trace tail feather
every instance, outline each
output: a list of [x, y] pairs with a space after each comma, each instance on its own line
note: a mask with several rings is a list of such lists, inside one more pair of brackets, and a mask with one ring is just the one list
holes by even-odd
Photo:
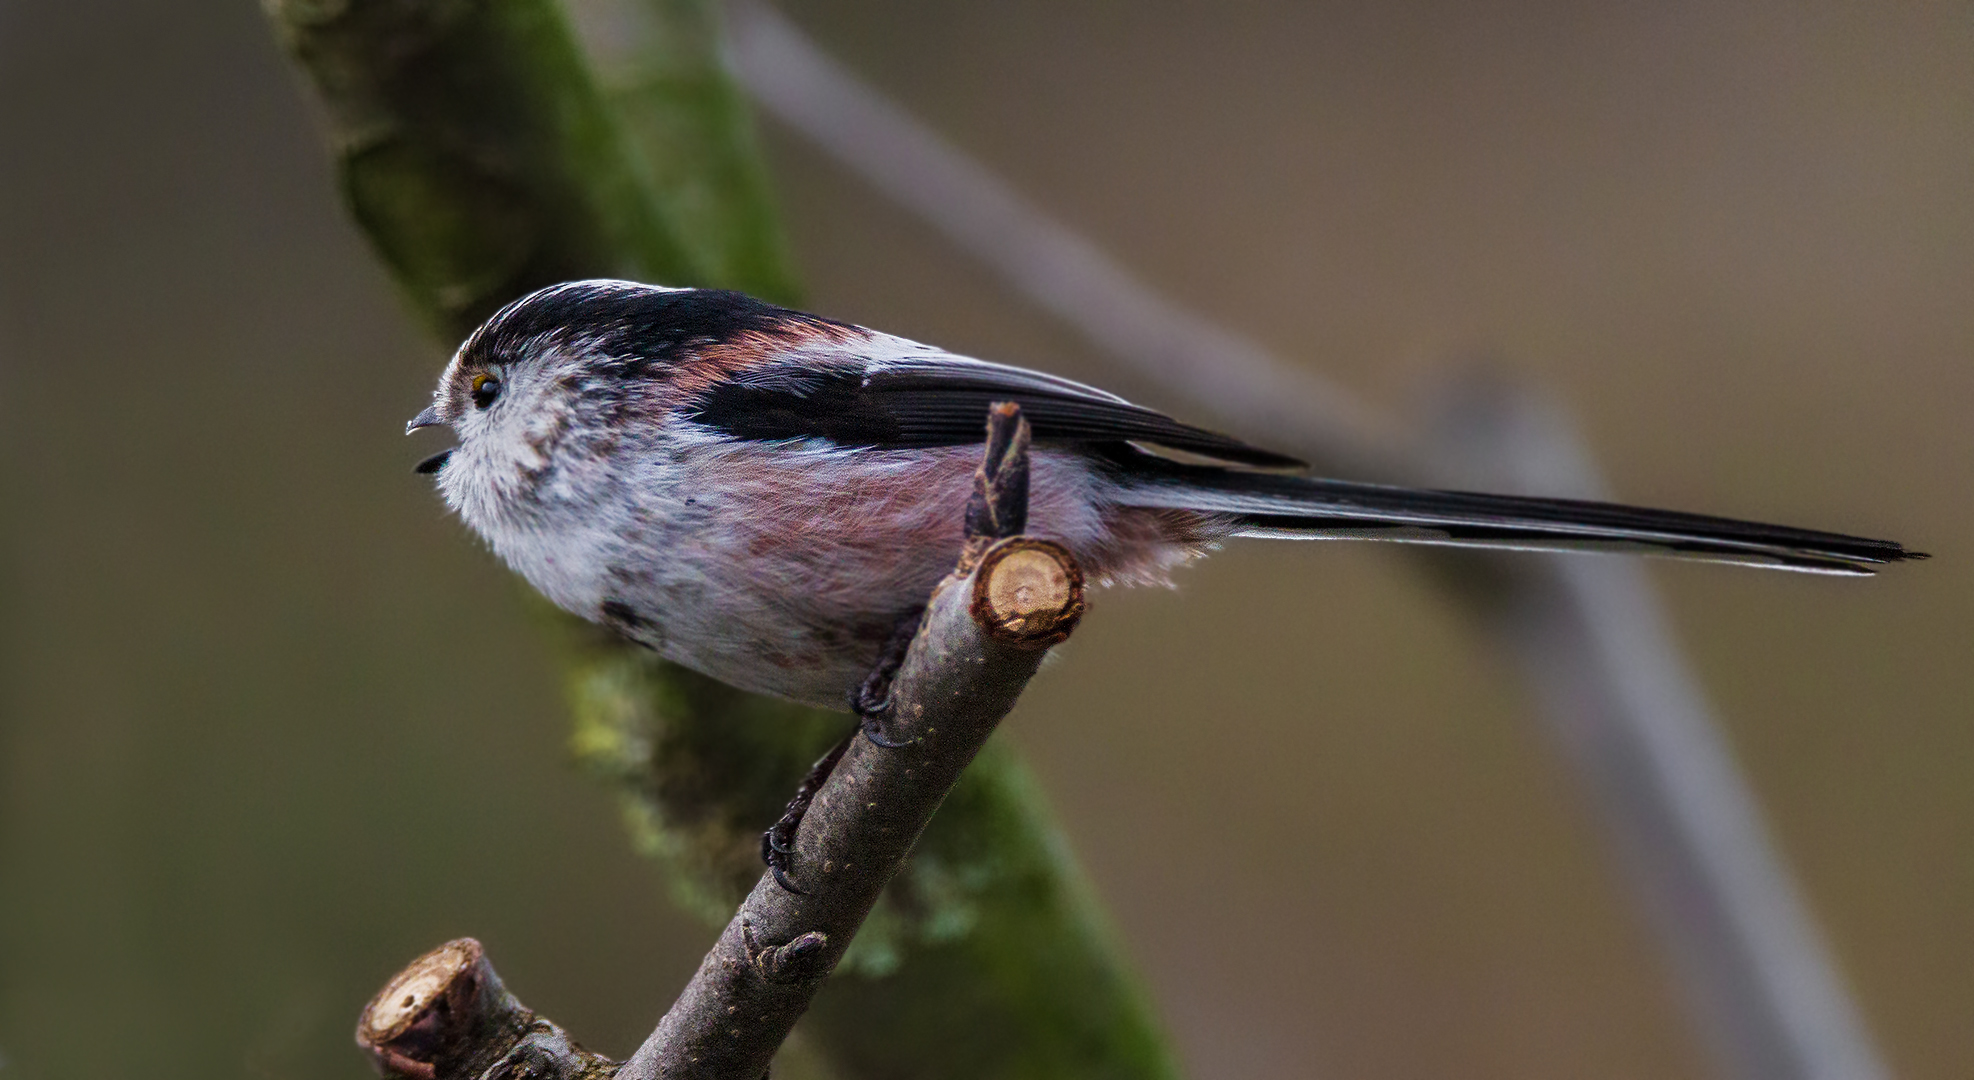
[[1235, 535], [1308, 539], [1356, 539], [1517, 550], [1631, 552], [1687, 559], [1847, 575], [1871, 575], [1877, 566], [1926, 557], [1895, 542], [1687, 513], [1580, 500], [1419, 489], [1241, 471], [1154, 459], [1129, 461], [1121, 471], [1124, 504], [1197, 511], [1230, 517]]

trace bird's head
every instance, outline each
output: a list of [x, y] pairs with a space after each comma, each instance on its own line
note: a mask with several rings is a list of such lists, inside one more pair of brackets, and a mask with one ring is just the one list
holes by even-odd
[[416, 470], [436, 475], [447, 500], [471, 522], [521, 507], [569, 450], [593, 446], [623, 422], [625, 399], [636, 396], [650, 372], [632, 338], [637, 327], [650, 325], [651, 308], [668, 297], [692, 292], [620, 281], [596, 280], [566, 283], [535, 292], [505, 306], [465, 339], [441, 374], [429, 405], [408, 422], [407, 433], [431, 426], [451, 427], [458, 445], [424, 460]]
[[804, 338], [832, 334], [836, 325], [728, 291], [664, 287], [601, 279], [570, 282], [540, 290], [505, 306], [465, 340], [441, 374], [430, 405], [410, 421], [406, 431], [440, 425], [452, 427], [459, 444], [420, 463], [419, 472], [436, 473], [447, 501], [472, 521], [476, 510], [513, 509], [519, 496], [537, 489], [559, 464], [606, 453], [649, 436], [683, 398]]

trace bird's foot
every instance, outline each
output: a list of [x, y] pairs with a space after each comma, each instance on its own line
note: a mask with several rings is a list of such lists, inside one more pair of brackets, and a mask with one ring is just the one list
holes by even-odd
[[781, 887], [796, 895], [809, 895], [790, 880], [797, 833], [810, 804], [859, 732], [878, 748], [896, 749], [917, 743], [917, 737], [894, 741], [884, 732], [884, 723], [893, 711], [890, 688], [925, 614], [921, 607], [898, 623], [870, 675], [851, 697], [851, 707], [859, 718], [859, 728], [843, 739], [815, 763], [788, 804], [781, 818], [762, 834], [761, 849], [763, 861]]
[[852, 697], [851, 707], [860, 720], [860, 730], [869, 741], [882, 748], [893, 749], [909, 746], [918, 741], [916, 736], [901, 740], [893, 740], [885, 733], [884, 724], [894, 711], [891, 688], [914, 638], [925, 617], [925, 608], [919, 608], [901, 620], [894, 629], [873, 669]]
[[857, 734], [853, 731], [838, 742], [814, 764], [799, 786], [780, 819], [761, 835], [761, 857], [781, 888], [797, 895], [809, 895], [806, 891], [793, 884], [788, 875], [794, 855], [797, 832], [816, 793], [834, 769]]

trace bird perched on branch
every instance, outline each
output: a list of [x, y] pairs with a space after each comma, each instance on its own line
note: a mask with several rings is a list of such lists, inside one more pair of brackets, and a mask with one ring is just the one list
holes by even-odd
[[1888, 541], [1596, 502], [1402, 488], [1292, 475], [1303, 463], [1053, 375], [971, 359], [901, 338], [764, 303], [738, 293], [599, 280], [551, 286], [504, 307], [463, 343], [409, 429], [447, 424], [459, 445], [425, 461], [450, 507], [549, 600], [684, 665], [741, 688], [842, 709], [954, 560], [988, 407], [1015, 401], [1034, 432], [1029, 533], [1065, 544], [1095, 583], [1162, 584], [1174, 568], [1232, 537], [1356, 539], [1523, 550], [1613, 550], [1852, 576], [1920, 555]]

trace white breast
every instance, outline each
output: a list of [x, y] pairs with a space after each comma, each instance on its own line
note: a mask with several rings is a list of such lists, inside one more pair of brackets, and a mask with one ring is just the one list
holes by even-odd
[[[739, 687], [839, 709], [862, 680], [900, 619], [922, 605], [959, 554], [963, 511], [980, 451], [974, 447], [889, 451], [838, 448], [824, 443], [739, 442], [680, 425], [661, 438], [608, 456], [558, 463], [527, 499], [517, 499], [516, 481], [488, 461], [456, 456], [440, 474], [447, 499], [504, 560], [557, 605], [587, 619], [607, 623], [677, 662]], [[1037, 450], [1032, 460], [1030, 532], [1065, 542], [1098, 573], [1113, 558], [1099, 479], [1074, 453]], [[1166, 563], [1184, 559], [1176, 547]]]

